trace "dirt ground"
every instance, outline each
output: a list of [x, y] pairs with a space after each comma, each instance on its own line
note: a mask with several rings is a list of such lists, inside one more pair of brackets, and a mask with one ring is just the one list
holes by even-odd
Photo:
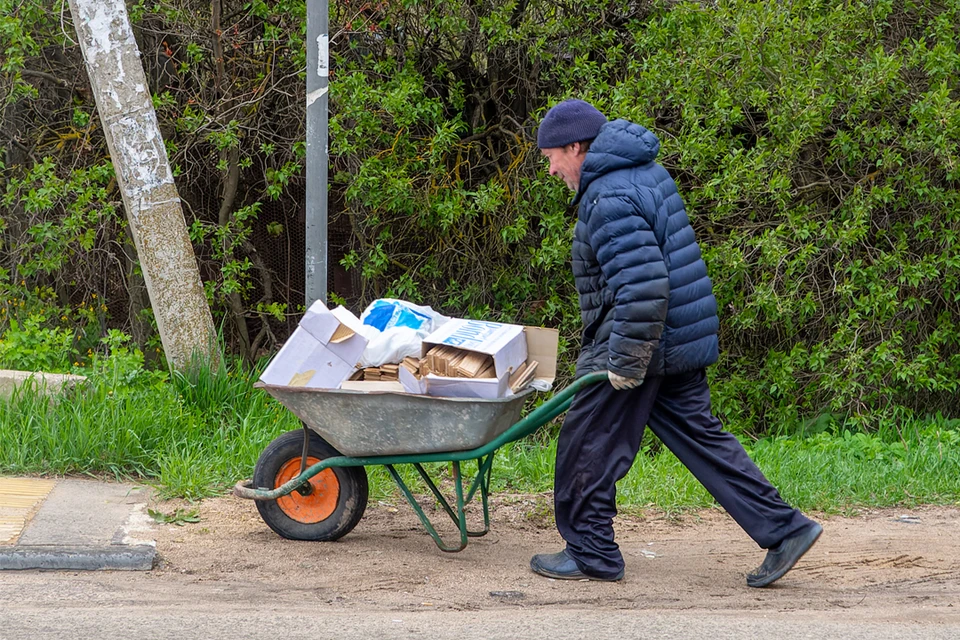
[[[281, 539], [262, 522], [253, 503], [232, 496], [205, 500], [197, 506], [201, 521], [183, 526], [158, 525], [157, 544], [160, 560], [151, 578], [162, 582], [213, 583], [226, 593], [293, 596], [309, 602], [349, 609], [411, 611], [434, 610], [474, 611], [510, 607], [582, 606], [615, 609], [805, 612], [825, 618], [957, 623], [960, 618], [960, 509], [932, 507], [909, 510], [875, 510], [846, 517], [811, 514], [825, 526], [822, 538], [791, 572], [770, 589], [746, 588], [744, 575], [760, 563], [764, 554], [723, 511], [710, 510], [674, 517], [654, 512], [617, 518], [617, 538], [628, 564], [625, 579], [618, 583], [552, 581], [529, 571], [530, 555], [560, 550], [561, 541], [551, 521], [549, 496], [497, 496], [492, 499], [491, 533], [472, 540], [464, 551], [452, 554], [439, 551], [402, 497], [395, 502], [372, 502], [356, 530], [334, 543], [298, 542]], [[447, 537], [456, 532], [450, 521], [425, 498], [421, 502]], [[183, 503], [156, 503], [152, 507], [169, 514]]]

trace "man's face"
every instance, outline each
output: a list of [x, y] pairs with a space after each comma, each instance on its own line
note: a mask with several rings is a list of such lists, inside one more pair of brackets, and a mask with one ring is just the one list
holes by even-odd
[[564, 147], [542, 149], [541, 153], [549, 160], [549, 176], [559, 176], [572, 191], [578, 191], [580, 180], [580, 172], [586, 153], [578, 141]]

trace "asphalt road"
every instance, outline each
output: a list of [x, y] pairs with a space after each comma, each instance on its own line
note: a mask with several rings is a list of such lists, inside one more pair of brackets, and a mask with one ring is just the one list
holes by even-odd
[[388, 611], [360, 606], [344, 608], [316, 602], [308, 590], [285, 588], [224, 588], [216, 582], [172, 585], [143, 575], [30, 572], [0, 572], [0, 640], [151, 638], [157, 640], [195, 638], [232, 640], [270, 638], [351, 639], [428, 637], [434, 640], [540, 639], [649, 638], [708, 638], [712, 640], [766, 638], [781, 640], [807, 639], [880, 640], [894, 639], [955, 640], [960, 636], [960, 622], [901, 623], [895, 620], [868, 620], [839, 611], [834, 616], [786, 611], [663, 611], [636, 609], [526, 608], [519, 604], [478, 611]]

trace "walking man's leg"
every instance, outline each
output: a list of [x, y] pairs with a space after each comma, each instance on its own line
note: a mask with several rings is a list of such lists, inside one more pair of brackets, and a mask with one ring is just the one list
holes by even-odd
[[649, 421], [651, 429], [694, 475], [758, 545], [769, 550], [762, 566], [748, 576], [747, 581], [750, 586], [766, 586], [784, 575], [814, 543], [822, 530], [820, 526], [786, 503], [749, 457], [735, 436], [723, 430], [721, 423], [712, 413], [705, 370], [664, 378]]
[[565, 420], [558, 439], [555, 479], [555, 510], [558, 529], [566, 542], [566, 550], [556, 554], [539, 554], [532, 559], [531, 567], [535, 572], [555, 578], [618, 580], [624, 575], [624, 561], [614, 538], [612, 521], [616, 513], [616, 482], [626, 475], [638, 451], [646, 422], [656, 397], [660, 378], [650, 378], [634, 390], [617, 391], [608, 383], [597, 384], [582, 391], [577, 395]]

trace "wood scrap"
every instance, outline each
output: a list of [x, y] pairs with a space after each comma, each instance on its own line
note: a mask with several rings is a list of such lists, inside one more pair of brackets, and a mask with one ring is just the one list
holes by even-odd
[[478, 373], [474, 378], [483, 379], [496, 378], [496, 370], [492, 358], [489, 363], [481, 370]]
[[404, 365], [413, 373], [415, 368], [420, 377], [431, 374], [447, 377], [472, 378], [496, 378], [493, 358], [489, 355], [462, 349], [446, 345], [436, 345], [429, 348], [425, 353], [423, 358], [418, 361], [414, 360]]
[[478, 374], [493, 362], [490, 356], [483, 354], [470, 352], [458, 363], [456, 372], [459, 377], [472, 378], [480, 377]]
[[380, 367], [380, 379], [383, 381], [398, 381], [398, 373], [399, 365], [393, 364], [385, 364]]
[[420, 379], [421, 377], [421, 361], [411, 357], [407, 357], [401, 362], [400, 366], [402, 367], [412, 374], [415, 378]]
[[519, 381], [521, 377], [525, 372], [528, 366], [528, 362], [524, 362], [511, 374], [508, 383], [511, 388]]
[[335, 331], [329, 340], [330, 343], [339, 343], [344, 341], [355, 335], [354, 331], [345, 325], [340, 324]]
[[539, 363], [536, 360], [528, 363], [514, 374], [510, 381], [510, 388], [515, 393], [529, 385], [529, 383], [533, 380]]

